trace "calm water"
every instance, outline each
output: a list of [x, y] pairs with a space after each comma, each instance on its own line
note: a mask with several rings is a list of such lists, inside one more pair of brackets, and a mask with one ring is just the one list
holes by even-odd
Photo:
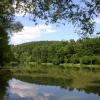
[[8, 86], [6, 88], [6, 92], [4, 98], [4, 100], [100, 100], [100, 96], [98, 94], [90, 93], [89, 94], [84, 91], [85, 90], [81, 91], [80, 91], [76, 89], [72, 89], [74, 90], [60, 88], [60, 86], [48, 86], [35, 84], [33, 83], [34, 84], [30, 83], [21, 81], [13, 78], [14, 79], [10, 79], [8, 82]]
[[10, 73], [4, 71], [3, 74], [0, 74], [0, 100], [100, 100], [100, 81], [93, 81], [94, 83], [94, 85], [88, 85], [87, 83], [87, 86], [83, 88], [73, 88], [73, 80], [71, 79], [63, 79], [59, 78], [57, 79], [50, 77], [29, 77], [31, 76], [12, 77], [12, 75], [10, 75]]
[[32, 83], [24, 82], [20, 80], [13, 78], [8, 81], [8, 85], [6, 85], [5, 91], [3, 97], [3, 99], [0, 99], [1, 100], [100, 100], [100, 96], [97, 94], [91, 93], [93, 92], [89, 93], [86, 93], [84, 90], [80, 91], [76, 89], [72, 89], [68, 88], [66, 89], [62, 88], [59, 86], [54, 86], [44, 85], [40, 85]]

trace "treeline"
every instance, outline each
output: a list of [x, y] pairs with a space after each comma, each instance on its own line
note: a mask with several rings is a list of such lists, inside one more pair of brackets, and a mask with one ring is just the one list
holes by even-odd
[[72, 40], [68, 41], [48, 41], [32, 42], [23, 44], [14, 46], [12, 46], [13, 57], [12, 61], [14, 61], [11, 63], [25, 64], [42, 63], [52, 63], [57, 65], [60, 64], [66, 63], [83, 64], [100, 64], [100, 37], [96, 38], [90, 38], [80, 39], [76, 41]]

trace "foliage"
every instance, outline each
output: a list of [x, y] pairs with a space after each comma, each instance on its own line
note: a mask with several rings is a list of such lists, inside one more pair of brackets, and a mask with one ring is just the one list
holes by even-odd
[[26, 64], [24, 63], [28, 64], [32, 62], [39, 63], [52, 63], [57, 65], [65, 63], [69, 63], [80, 64], [78, 63], [85, 64], [100, 64], [100, 37], [96, 38], [88, 38], [75, 41], [73, 43], [70, 41], [48, 41], [32, 42], [23, 44], [14, 46], [12, 46], [12, 50], [15, 56], [14, 61], [19, 62], [19, 64]]
[[100, 56], [95, 56], [93, 60], [94, 65], [95, 64], [99, 64], [100, 66]]
[[47, 24], [51, 22], [52, 23], [56, 23], [54, 22], [60, 23], [61, 21], [61, 20], [70, 22], [76, 26], [77, 26], [79, 30], [78, 29], [78, 33], [84, 35], [84, 36], [88, 36], [92, 34], [93, 34], [95, 25], [94, 19], [99, 16], [100, 10], [100, 1], [98, 0], [77, 0], [79, 1], [75, 0], [16, 0], [16, 11], [19, 12], [29, 13], [29, 16], [30, 14], [32, 20], [35, 21], [36, 25], [38, 23], [37, 20], [38, 19], [46, 20], [45, 21], [46, 25]]
[[9, 39], [9, 37], [8, 37], [12, 31], [21, 31], [21, 30], [23, 27], [21, 23], [19, 22], [15, 22], [15, 10], [12, 5], [12, 1], [11, 3], [12, 0], [1, 0], [0, 3], [0, 66], [3, 66], [4, 64], [9, 62], [12, 55], [11, 56], [10, 46], [8, 45]]
[[84, 56], [80, 59], [80, 63], [83, 64], [92, 64], [92, 60], [91, 56]]
[[76, 54], [75, 54], [70, 58], [70, 62], [75, 64], [80, 63], [79, 58], [80, 57]]
[[7, 32], [4, 31], [6, 30], [2, 30], [4, 29], [0, 27], [0, 66], [3, 66], [5, 64], [3, 63], [9, 62], [8, 57], [9, 59], [10, 52], [9, 49], [10, 51], [10, 46], [8, 44], [8, 39]]
[[[8, 49], [8, 35], [13, 31], [17, 31], [15, 32], [21, 31], [21, 30], [23, 27], [21, 23], [15, 21], [15, 14], [20, 12], [21, 13], [25, 12], [24, 13], [24, 14], [28, 13], [30, 15], [30, 19], [31, 19], [37, 24], [38, 19], [46, 20], [45, 21], [46, 25], [47, 24], [51, 22], [52, 23], [58, 23], [62, 21], [63, 22], [67, 21], [70, 22], [79, 28], [78, 33], [84, 35], [85, 37], [90, 35], [93, 34], [95, 25], [94, 19], [99, 16], [100, 10], [100, 1], [98, 0], [79, 0], [79, 2], [78, 2], [74, 0], [0, 0], [0, 37], [1, 40], [0, 41], [2, 41], [0, 47], [1, 50], [0, 55], [1, 60], [0, 62], [0, 66], [3, 65], [3, 60], [6, 56], [7, 51], [5, 52], [6, 49]], [[71, 46], [70, 45], [67, 49], [68, 49], [70, 53], [65, 56], [70, 57], [73, 55], [74, 51], [73, 47]], [[46, 54], [45, 56], [43, 53], [44, 57], [42, 62], [45, 62], [49, 61], [45, 58], [48, 58]], [[28, 61], [33, 59], [35, 60], [37, 60], [30, 56]], [[5, 32], [7, 37], [5, 40]], [[62, 59], [61, 57], [62, 61], [60, 62], [63, 62], [63, 57]], [[22, 59], [26, 61], [28, 59]], [[23, 56], [26, 55], [28, 54], [23, 54]], [[53, 58], [52, 56], [50, 59]], [[73, 53], [71, 51], [72, 49]], [[3, 32], [2, 30], [3, 28]], [[4, 53], [3, 51], [4, 49]], [[87, 52], [89, 52], [88, 50]]]

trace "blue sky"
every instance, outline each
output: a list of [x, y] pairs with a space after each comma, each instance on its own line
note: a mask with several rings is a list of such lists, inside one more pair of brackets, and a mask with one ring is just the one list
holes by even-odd
[[[57, 24], [49, 24], [47, 27], [41, 20], [37, 26], [35, 26], [33, 21], [29, 20], [29, 17], [28, 16], [24, 17], [23, 18], [22, 14], [17, 14], [16, 16], [16, 20], [21, 22], [22, 23], [24, 27], [22, 31], [17, 33], [13, 33], [13, 34], [10, 39], [10, 43], [15, 44], [19, 44], [27, 42], [36, 41], [53, 40], [68, 40], [72, 39], [76, 40], [80, 38], [80, 36], [75, 33], [75, 27], [73, 25], [69, 24], [68, 25], [67, 21], [65, 26], [60, 24], [58, 27]], [[99, 31], [100, 29], [100, 17], [96, 19], [95, 20], [97, 24], [96, 25], [96, 30], [94, 31]]]

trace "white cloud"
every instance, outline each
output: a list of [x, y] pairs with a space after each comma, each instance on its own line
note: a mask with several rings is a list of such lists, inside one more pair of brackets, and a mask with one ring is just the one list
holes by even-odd
[[19, 12], [21, 13], [15, 13], [16, 18], [17, 17], [21, 16], [21, 17], [25, 15], [24, 11], [23, 13]]
[[98, 17], [94, 20], [97, 24], [100, 24], [100, 16]]
[[18, 44], [26, 42], [28, 42], [39, 39], [39, 37], [40, 39], [42, 35], [54, 33], [56, 30], [54, 29], [53, 28], [51, 25], [46, 26], [48, 25], [39, 25], [37, 26], [32, 27], [30, 26], [25, 26], [22, 31], [17, 33], [13, 33], [13, 36], [11, 38], [11, 43]]

